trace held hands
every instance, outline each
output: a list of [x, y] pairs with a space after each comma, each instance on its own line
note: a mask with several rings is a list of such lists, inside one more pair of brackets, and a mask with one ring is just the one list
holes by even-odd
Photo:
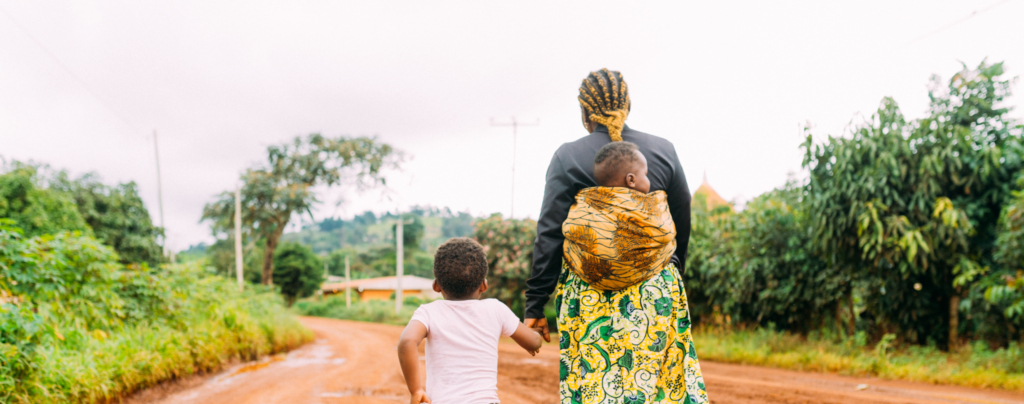
[[411, 397], [410, 404], [417, 404], [426, 403], [430, 404], [431, 402], [429, 398], [426, 394], [424, 390], [417, 390], [416, 392], [412, 393]]
[[551, 342], [547, 320], [546, 318], [526, 318], [524, 322], [525, 325], [541, 335], [546, 342]]

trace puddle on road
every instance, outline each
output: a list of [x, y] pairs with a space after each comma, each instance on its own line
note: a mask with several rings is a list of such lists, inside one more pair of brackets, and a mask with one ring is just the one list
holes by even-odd
[[326, 344], [326, 340], [317, 340], [313, 346], [295, 351], [289, 353], [281, 365], [293, 368], [315, 365], [340, 365], [346, 362], [346, 358], [332, 358], [333, 353], [329, 345]]
[[[160, 402], [167, 404], [185, 404], [192, 403], [204, 397], [229, 389], [234, 385], [245, 382], [247, 376], [269, 367], [278, 367], [299, 368], [307, 366], [337, 366], [346, 363], [346, 358], [333, 358], [334, 354], [326, 340], [317, 340], [312, 344], [287, 354], [276, 355], [257, 361], [234, 366], [220, 373], [196, 388], [170, 395]], [[389, 400], [391, 397], [382, 397]]]
[[270, 359], [263, 362], [258, 362], [244, 365], [227, 376], [229, 378], [240, 374], [255, 371], [264, 368], [268, 366], [272, 363], [285, 360], [284, 356], [279, 356], [270, 357]]
[[248, 363], [236, 368], [227, 370], [211, 381], [216, 384], [229, 384], [242, 375], [263, 369], [275, 364], [291, 368], [319, 365], [330, 365], [335, 366], [345, 364], [348, 359], [342, 358], [333, 358], [333, 352], [325, 340], [317, 340], [311, 345], [291, 352], [286, 355], [275, 355], [259, 361]]

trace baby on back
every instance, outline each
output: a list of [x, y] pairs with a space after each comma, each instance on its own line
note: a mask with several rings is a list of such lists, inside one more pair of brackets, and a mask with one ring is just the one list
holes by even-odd
[[565, 242], [563, 246], [565, 265], [593, 287], [600, 290], [620, 290], [649, 279], [668, 265], [676, 247], [676, 232], [667, 203], [667, 197], [664, 191], [651, 192], [646, 159], [635, 144], [623, 141], [609, 143], [600, 149], [595, 158], [594, 174], [599, 186], [581, 190], [562, 227]]

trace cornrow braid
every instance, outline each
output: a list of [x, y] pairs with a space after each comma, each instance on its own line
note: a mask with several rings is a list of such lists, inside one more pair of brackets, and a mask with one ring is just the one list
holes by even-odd
[[586, 110], [589, 120], [607, 126], [612, 141], [622, 141], [621, 133], [630, 109], [631, 105], [626, 84], [620, 72], [611, 71], [605, 68], [598, 71], [592, 72], [584, 79], [580, 87], [578, 99], [582, 108]]

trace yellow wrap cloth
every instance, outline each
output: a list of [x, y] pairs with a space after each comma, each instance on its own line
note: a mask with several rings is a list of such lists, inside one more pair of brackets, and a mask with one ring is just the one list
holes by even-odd
[[676, 247], [676, 231], [668, 206], [666, 192], [658, 191], [646, 194], [623, 187], [592, 187], [581, 190], [576, 196], [576, 200], [562, 226], [562, 231], [565, 238], [563, 249], [565, 262], [572, 271], [593, 288], [599, 290], [620, 290], [650, 279], [668, 265]]

